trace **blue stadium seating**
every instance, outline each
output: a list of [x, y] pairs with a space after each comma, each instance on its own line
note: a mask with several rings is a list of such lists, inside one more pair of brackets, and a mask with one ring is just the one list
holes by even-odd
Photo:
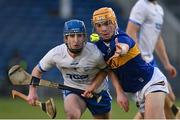
[[[0, 51], [0, 79], [8, 74], [4, 71], [8, 64], [9, 58], [10, 60], [15, 48], [18, 49], [23, 58], [27, 61], [29, 67], [28, 71], [30, 72], [32, 69], [38, 62], [45, 53], [53, 47], [63, 42], [63, 34], [62, 36], [63, 25], [66, 20], [62, 19], [57, 15], [51, 15], [53, 11], [58, 11], [59, 0], [0, 0], [0, 17], [1, 15], [0, 24], [0, 46], [1, 44]], [[122, 19], [119, 14], [121, 9], [116, 5], [107, 0], [102, 0], [101, 2], [97, 3], [99, 1], [95, 0], [88, 1], [82, 0], [72, 0], [73, 4], [73, 14], [72, 18], [84, 20], [88, 29], [88, 34], [90, 34], [92, 28], [91, 24], [91, 20], [92, 12], [100, 7], [108, 6], [113, 8], [118, 15], [117, 18], [121, 21], [118, 25], [123, 26]], [[57, 70], [54, 70], [45, 76], [48, 78], [56, 80], [60, 77]]]

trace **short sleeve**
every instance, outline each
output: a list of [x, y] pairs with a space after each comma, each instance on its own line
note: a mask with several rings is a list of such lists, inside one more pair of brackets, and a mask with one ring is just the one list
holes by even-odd
[[127, 44], [131, 49], [133, 47], [135, 43], [134, 40], [132, 40], [129, 36], [125, 35], [121, 35], [123, 36], [118, 36], [118, 40], [120, 43], [124, 43]]
[[129, 21], [140, 26], [144, 21], [146, 19], [147, 13], [148, 12], [146, 8], [146, 4], [140, 0], [134, 5], [134, 6], [131, 11], [129, 19]]
[[40, 61], [38, 65], [41, 70], [43, 71], [47, 71], [54, 66], [55, 66], [55, 63], [53, 59], [55, 53], [55, 49], [51, 49]]

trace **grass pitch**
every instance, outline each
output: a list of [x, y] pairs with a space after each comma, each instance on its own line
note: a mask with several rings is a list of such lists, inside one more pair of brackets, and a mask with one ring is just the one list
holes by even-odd
[[[18, 98], [14, 100], [11, 98], [1, 98], [0, 101], [0, 119], [48, 119], [48, 116], [38, 107], [33, 107], [28, 104], [24, 101]], [[111, 118], [114, 119], [132, 119], [135, 114], [137, 110], [136, 106], [135, 106], [134, 102], [130, 101], [130, 110], [128, 113], [124, 112], [123, 111], [117, 104], [114, 99], [114, 101], [112, 103], [112, 109]], [[66, 118], [64, 112], [63, 107], [63, 103], [62, 99], [54, 98], [57, 110], [57, 114], [56, 119], [64, 119]], [[89, 119], [93, 118], [89, 111], [87, 109], [86, 111], [81, 118], [85, 119]], [[176, 105], [180, 106], [180, 101], [176, 103], [178, 104]]]

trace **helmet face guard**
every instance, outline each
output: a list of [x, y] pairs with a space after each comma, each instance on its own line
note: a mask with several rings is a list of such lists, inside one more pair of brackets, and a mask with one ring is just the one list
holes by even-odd
[[[64, 38], [66, 39], [68, 35], [77, 34], [84, 34], [85, 38], [83, 45], [84, 43], [83, 47], [84, 46], [86, 42], [86, 28], [84, 22], [79, 20], [71, 20], [66, 22], [65, 22], [64, 26], [64, 30], [63, 35], [64, 33]], [[78, 49], [72, 49], [68, 44], [67, 40], [65, 40], [65, 44], [66, 44], [70, 52], [73, 52], [71, 53], [77, 54], [81, 52], [83, 48], [82, 46], [82, 48]]]

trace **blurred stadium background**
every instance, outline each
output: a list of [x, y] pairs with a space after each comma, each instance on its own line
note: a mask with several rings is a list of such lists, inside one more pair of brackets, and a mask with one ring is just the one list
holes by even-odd
[[[113, 8], [117, 16], [119, 27], [124, 30], [125, 30], [127, 23], [130, 10], [136, 1], [137, 0], [69, 0], [1, 0], [0, 3], [0, 70], [0, 118], [12, 118], [10, 113], [14, 114], [12, 109], [7, 116], [6, 109], [2, 109], [4, 104], [4, 108], [9, 106], [4, 103], [13, 102], [10, 97], [11, 97], [11, 90], [14, 89], [18, 90], [26, 94], [28, 93], [28, 87], [22, 87], [12, 86], [8, 80], [7, 72], [10, 67], [16, 64], [20, 64], [30, 73], [34, 67], [38, 62], [45, 54], [49, 50], [59, 44], [63, 43], [63, 25], [66, 20], [75, 19], [80, 19], [84, 21], [86, 25], [88, 33], [88, 37], [90, 35], [92, 30], [91, 21], [93, 11], [98, 8], [107, 6]], [[167, 50], [170, 60], [175, 66], [179, 74], [180, 70], [180, 57], [178, 53], [180, 45], [180, 14], [179, 10], [180, 0], [159, 0], [160, 4], [163, 6], [165, 14], [165, 20], [162, 33], [164, 37]], [[44, 88], [39, 88], [38, 90], [39, 96], [42, 100], [48, 97], [53, 97], [58, 98], [62, 95], [60, 90]], [[54, 69], [44, 75], [43, 78], [62, 83], [62, 78], [57, 69]], [[170, 81], [178, 100], [180, 96], [179, 88], [180, 80], [179, 81], [180, 75], [178, 74], [176, 78]], [[160, 68], [165, 72], [162, 66], [160, 64]], [[111, 92], [114, 97], [113, 88]], [[13, 103], [8, 107], [13, 107]], [[58, 102], [58, 107], [61, 107]], [[8, 112], [11, 108], [7, 109]], [[13, 118], [17, 118], [14, 115]], [[18, 106], [14, 104], [16, 107]], [[29, 105], [25, 105], [26, 107]], [[20, 109], [20, 105], [18, 108]], [[16, 103], [19, 104], [20, 102]]]

